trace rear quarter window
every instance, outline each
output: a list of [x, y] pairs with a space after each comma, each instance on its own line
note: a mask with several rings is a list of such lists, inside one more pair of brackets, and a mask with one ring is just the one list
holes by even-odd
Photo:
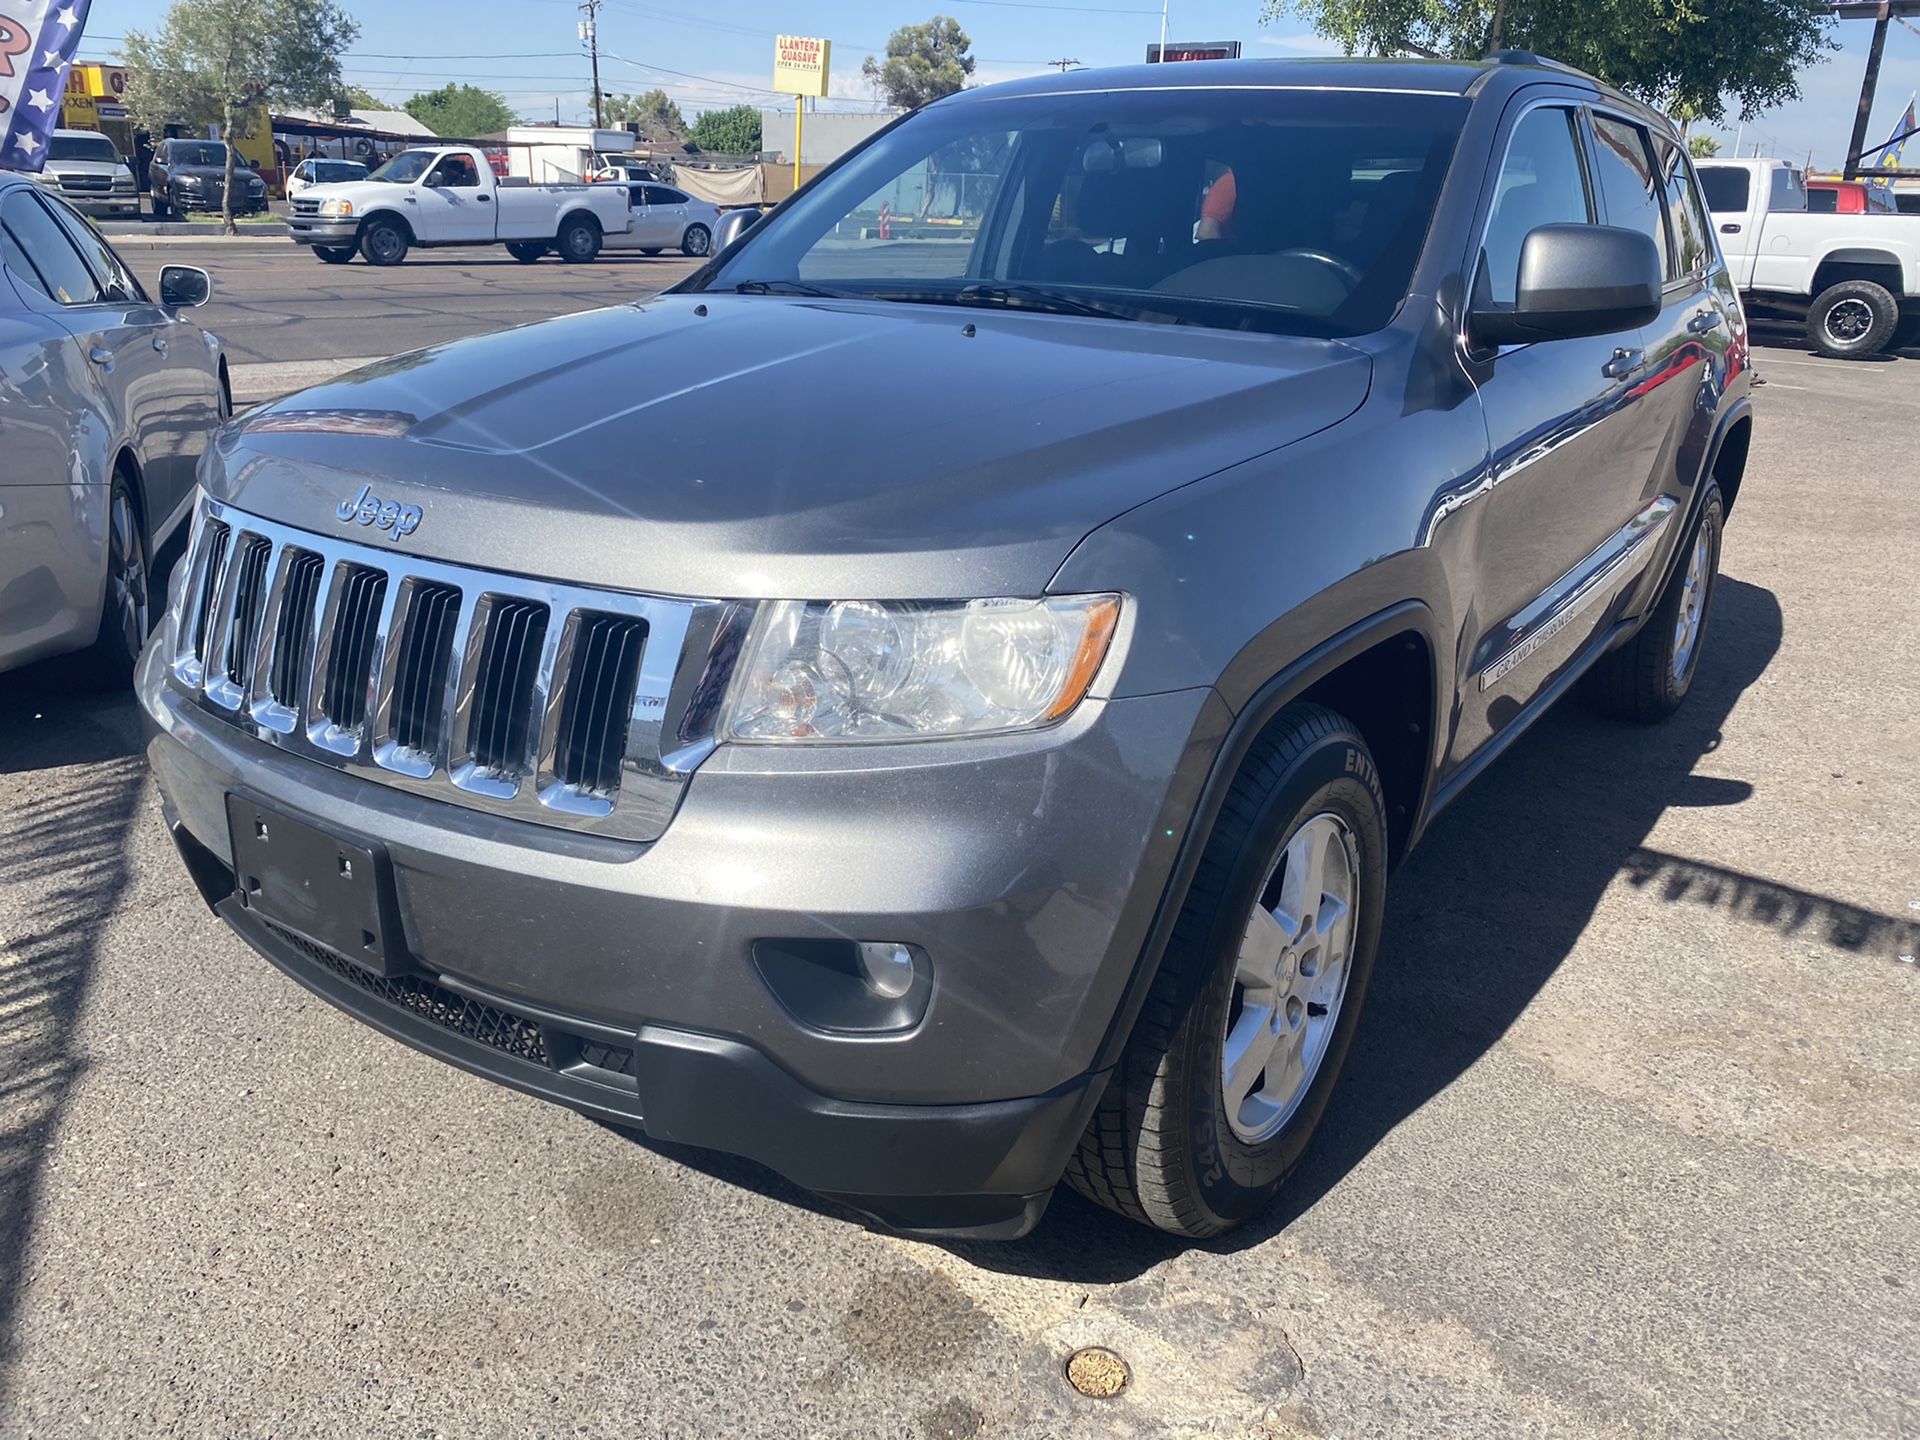
[[1731, 214], [1745, 214], [1749, 207], [1750, 193], [1750, 175], [1745, 169], [1726, 167], [1711, 167], [1702, 171], [1700, 177], [1708, 208], [1712, 213]]

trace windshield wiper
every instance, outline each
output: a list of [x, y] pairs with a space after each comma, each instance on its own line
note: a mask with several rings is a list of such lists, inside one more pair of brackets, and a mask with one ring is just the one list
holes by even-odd
[[728, 293], [744, 294], [795, 295], [823, 298], [850, 298], [849, 292], [835, 290], [796, 280], [747, 280], [731, 287]]
[[937, 304], [967, 307], [1017, 309], [1037, 312], [1128, 320], [1142, 320], [1146, 312], [1142, 307], [1084, 298], [1047, 286], [1023, 282], [971, 282], [958, 288], [894, 289], [874, 291], [866, 297], [891, 302]]

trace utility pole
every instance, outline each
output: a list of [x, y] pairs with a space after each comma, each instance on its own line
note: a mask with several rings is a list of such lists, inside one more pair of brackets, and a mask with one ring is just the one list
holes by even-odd
[[1063, 74], [1072, 68], [1082, 64], [1078, 59], [1063, 58], [1050, 62], [1046, 62], [1049, 68], [1057, 67]]
[[591, 73], [594, 123], [596, 130], [603, 125], [602, 95], [598, 69], [597, 24], [597, 11], [603, 0], [586, 0], [578, 7], [586, 17], [579, 25], [580, 38], [588, 45], [591, 59]]

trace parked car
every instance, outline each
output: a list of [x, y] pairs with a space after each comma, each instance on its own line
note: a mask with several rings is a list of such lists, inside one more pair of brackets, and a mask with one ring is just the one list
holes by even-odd
[[[155, 218], [164, 218], [173, 212], [183, 216], [193, 211], [222, 211], [226, 180], [227, 146], [221, 141], [169, 138], [158, 144], [149, 165], [149, 187]], [[264, 179], [250, 166], [235, 157], [233, 211], [235, 215], [264, 212], [268, 206]]]
[[609, 248], [636, 249], [651, 257], [668, 249], [677, 249], [689, 257], [704, 257], [713, 250], [713, 236], [721, 213], [719, 207], [671, 186], [653, 182], [629, 182], [624, 186], [630, 196], [631, 225], [626, 233], [609, 239]]
[[630, 221], [626, 191], [620, 185], [540, 184], [497, 177], [482, 150], [470, 146], [419, 147], [401, 151], [362, 181], [311, 186], [293, 200], [289, 232], [295, 243], [310, 246], [324, 263], [345, 264], [357, 253], [373, 265], [399, 265], [412, 248], [503, 244], [518, 260], [534, 261], [553, 250], [570, 263], [595, 260], [606, 238], [624, 233]]
[[1856, 181], [1834, 181], [1809, 178], [1806, 182], [1807, 209], [1813, 213], [1836, 214], [1900, 214], [1892, 188]]
[[1752, 313], [1803, 322], [1808, 342], [1822, 354], [1852, 360], [1920, 342], [1920, 226], [1899, 214], [1811, 214], [1803, 173], [1786, 161], [1759, 159], [1701, 161], [1699, 172], [1727, 262]]
[[193, 511], [194, 471], [213, 431], [231, 408], [220, 343], [181, 313], [206, 301], [210, 287], [205, 271], [176, 264], [160, 268], [157, 302], [99, 232], [70, 206], [22, 176], [0, 171], [0, 672], [45, 657], [83, 649], [92, 677], [126, 685], [157, 610], [150, 585], [152, 558]]
[[138, 218], [141, 210], [133, 171], [108, 137], [95, 131], [56, 129], [49, 138], [45, 166], [37, 178], [81, 213], [98, 218]]
[[286, 186], [287, 197], [291, 199], [313, 185], [343, 183], [364, 180], [369, 172], [367, 166], [359, 162], [317, 157], [311, 157], [300, 162], [288, 175]]
[[[403, 1041], [499, 1081], [670, 1140], [735, 1152], [915, 1233], [1014, 1236], [1035, 1224], [1060, 1179], [1128, 1217], [1187, 1236], [1213, 1235], [1261, 1210], [1319, 1126], [1361, 1014], [1394, 868], [1447, 803], [1576, 683], [1611, 714], [1653, 722], [1684, 704], [1701, 671], [1725, 517], [1742, 489], [1752, 423], [1746, 323], [1678, 136], [1662, 115], [1576, 72], [1510, 53], [1484, 63], [1236, 62], [1069, 73], [962, 92], [917, 110], [852, 152], [670, 294], [405, 355], [249, 413], [207, 459], [194, 539], [138, 684], [167, 815], [193, 883], [236, 933], [302, 985]], [[874, 207], [926, 203], [931, 220], [900, 241], [872, 243]], [[1210, 186], [1218, 239], [1192, 238]]]

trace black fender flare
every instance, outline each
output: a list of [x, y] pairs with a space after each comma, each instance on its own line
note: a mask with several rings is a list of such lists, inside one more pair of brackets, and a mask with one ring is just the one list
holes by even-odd
[[[1104, 1072], [1119, 1062], [1153, 982], [1230, 787], [1258, 736], [1282, 709], [1346, 663], [1396, 635], [1414, 631], [1427, 647], [1434, 677], [1428, 738], [1439, 736], [1451, 685], [1442, 683], [1441, 658], [1452, 654], [1452, 646], [1440, 643], [1434, 611], [1423, 601], [1408, 599], [1391, 606], [1345, 628], [1295, 660], [1259, 688], [1234, 717], [1212, 761], [1191, 821], [1186, 829], [1132, 974], [1090, 1069]], [[1409, 839], [1401, 854], [1410, 849], [1422, 830], [1433, 792], [1434, 768], [1429, 764], [1411, 820]]]

